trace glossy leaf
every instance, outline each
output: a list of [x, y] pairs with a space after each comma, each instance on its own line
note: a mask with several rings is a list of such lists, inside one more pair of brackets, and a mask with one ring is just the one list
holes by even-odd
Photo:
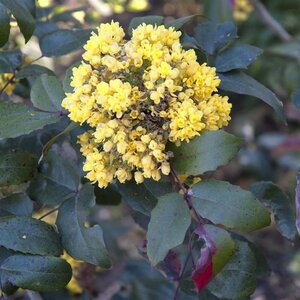
[[0, 267], [1, 282], [9, 282], [21, 288], [39, 291], [52, 291], [59, 290], [65, 287], [72, 277], [72, 270], [70, 265], [64, 260], [56, 257], [21, 255], [14, 255], [7, 258]]
[[58, 112], [62, 111], [61, 102], [65, 98], [65, 94], [63, 90], [61, 82], [54, 76], [50, 76], [46, 74], [43, 74], [35, 80], [31, 90], [31, 101], [35, 107], [44, 111], [51, 112]]
[[198, 46], [206, 52], [211, 55], [215, 54], [218, 50], [226, 45], [229, 41], [238, 37], [237, 34], [236, 28], [233, 22], [227, 22], [218, 24], [211, 22], [204, 22], [195, 27], [194, 36]]
[[166, 28], [173, 27], [177, 30], [181, 29], [184, 25], [192, 20], [199, 15], [195, 14], [196, 15], [185, 16], [174, 20], [166, 24], [165, 25]]
[[25, 7], [16, 1], [6, 0], [0, 0], [0, 2], [8, 8], [14, 16], [23, 35], [25, 39], [25, 42], [29, 42], [28, 41], [31, 37], [34, 31], [35, 27], [35, 21], [29, 10]]
[[197, 175], [214, 170], [220, 166], [228, 163], [237, 153], [242, 145], [242, 141], [241, 139], [223, 131], [219, 130], [220, 131], [208, 131], [190, 141], [189, 143], [183, 142], [180, 147], [172, 145], [171, 150], [174, 154], [174, 159], [172, 159], [171, 164], [178, 173], [184, 175]]
[[263, 228], [270, 224], [270, 216], [268, 210], [248, 191], [244, 190], [237, 186], [232, 185], [226, 182], [215, 180], [205, 180], [193, 186], [193, 203], [198, 213], [203, 217], [210, 220], [215, 224], [221, 224], [229, 228], [235, 229], [244, 232], [249, 232]]
[[12, 215], [19, 216], [31, 216], [31, 215], [33, 211], [33, 204], [29, 197], [25, 194], [23, 193], [16, 193], [18, 194], [13, 194], [0, 200], [0, 217]]
[[67, 93], [72, 93], [74, 89], [71, 85], [70, 86], [73, 74], [73, 69], [74, 67], [78, 67], [81, 63], [81, 61], [78, 61], [70, 66], [66, 71], [65, 76], [63, 82], [63, 88], [66, 94]]
[[25, 253], [41, 255], [49, 255], [58, 256], [62, 254], [62, 249], [59, 237], [52, 226], [42, 221], [23, 216], [14, 217], [0, 217], [0, 237], [1, 235], [0, 245], [9, 249], [20, 252]]
[[199, 224], [195, 231], [195, 233], [205, 242], [200, 251], [200, 256], [192, 273], [191, 277], [193, 281], [198, 292], [202, 291], [213, 278], [228, 262], [231, 258], [235, 250], [235, 244], [228, 232], [222, 229], [209, 225], [204, 226]]
[[218, 72], [227, 72], [236, 69], [247, 69], [247, 67], [255, 61], [258, 56], [262, 54], [263, 50], [259, 48], [250, 45], [242, 44], [236, 44], [228, 48], [223, 51], [217, 56], [215, 65]]
[[148, 190], [142, 185], [144, 184], [137, 184], [133, 181], [129, 181], [131, 182], [123, 183], [125, 184], [117, 183], [118, 190], [122, 196], [122, 197], [129, 206], [134, 210], [146, 215], [150, 215], [151, 212], [157, 203], [157, 198]]
[[74, 162], [67, 158], [63, 157], [54, 151], [50, 151], [43, 162], [40, 172], [36, 178], [31, 184], [28, 190], [28, 194], [33, 200], [38, 202], [42, 204], [51, 205], [57, 205], [61, 203], [65, 200], [75, 195], [78, 189], [80, 181], [80, 176], [79, 171], [76, 166]]
[[23, 152], [3, 153], [0, 156], [0, 186], [6, 186], [15, 185], [26, 182], [32, 179], [35, 175], [37, 171], [37, 160], [32, 154]]
[[159, 25], [163, 24], [164, 17], [160, 16], [152, 15], [148, 15], [150, 16], [145, 16], [132, 18], [129, 24], [128, 29], [128, 33], [131, 37], [133, 30], [143, 23], [148, 24], [155, 25]]
[[219, 73], [218, 75], [221, 80], [220, 89], [227, 91], [233, 92], [238, 94], [249, 95], [260, 99], [266, 103], [271, 106], [281, 119], [285, 122], [285, 118], [283, 109], [283, 105], [282, 103], [273, 92], [263, 85], [251, 77], [243, 73], [239, 72], [231, 72], [225, 74]]
[[17, 137], [34, 131], [40, 129], [49, 124], [55, 123], [60, 120], [60, 116], [50, 113], [39, 112], [34, 110], [28, 106], [20, 103], [14, 103], [10, 102], [6, 103], [0, 101], [0, 110], [2, 114], [0, 122], [0, 139]]
[[156, 181], [152, 179], [145, 179], [145, 181], [143, 183], [144, 187], [155, 197], [160, 197], [166, 194], [171, 193], [175, 190], [174, 189], [173, 186], [168, 177], [163, 177], [160, 181]]
[[0, 47], [2, 47], [5, 45], [9, 38], [10, 30], [10, 17], [8, 14], [6, 7], [2, 4], [0, 2]]
[[147, 234], [147, 238], [148, 242], [147, 247], [147, 254], [152, 264], [155, 265], [164, 260], [169, 250], [179, 245], [183, 242], [186, 232], [191, 223], [191, 218], [189, 210], [181, 195], [173, 193], [160, 197], [156, 206], [152, 212]]
[[18, 50], [15, 50], [11, 51], [0, 51], [0, 73], [13, 73], [16, 68], [20, 66], [22, 59], [22, 55], [20, 51]]
[[59, 30], [51, 32], [41, 37], [40, 42], [40, 47], [43, 55], [47, 57], [55, 57], [65, 55], [77, 50], [81, 49], [86, 42], [90, 38], [91, 31], [86, 29], [79, 30], [71, 29], [73, 30], [67, 29], [59, 29]]
[[103, 189], [99, 188], [96, 184], [94, 187], [94, 191], [96, 199], [96, 203], [99, 205], [118, 205], [120, 204], [122, 199], [121, 195], [118, 191], [117, 187], [114, 184], [110, 184], [107, 188]]
[[274, 215], [275, 219], [276, 226], [279, 232], [286, 238], [290, 240], [294, 240], [297, 234], [295, 223], [296, 221], [295, 214], [291, 205], [291, 203], [287, 195], [276, 185], [271, 182], [259, 182], [252, 185], [251, 188], [252, 193], [267, 207], [270, 207]]
[[74, 258], [78, 260], [82, 260], [92, 264], [101, 266], [103, 268], [110, 268], [110, 261], [108, 257], [108, 253], [105, 246], [102, 229], [99, 225], [95, 225], [92, 227], [85, 227], [85, 221], [88, 209], [95, 205], [95, 199], [93, 186], [89, 184], [85, 184], [77, 196], [70, 198], [63, 203], [59, 209], [57, 220], [57, 225], [62, 238], [63, 245], [67, 252]]
[[216, 246], [217, 250], [212, 260], [213, 264], [213, 274], [215, 275], [219, 273], [228, 262], [231, 258], [235, 252], [236, 248], [236, 245], [234, 241], [231, 237], [229, 233], [225, 230], [212, 225], [205, 225], [205, 229], [207, 232], [211, 240], [213, 240]]
[[54, 72], [51, 70], [43, 66], [35, 64], [31, 64], [23, 68], [17, 73], [16, 78], [17, 79], [21, 79], [29, 77], [37, 77], [43, 74], [46, 74], [51, 76], [55, 76]]
[[16, 287], [12, 284], [8, 282], [1, 282], [1, 264], [10, 256], [14, 255], [16, 253], [13, 251], [0, 246], [0, 290], [7, 296], [11, 295], [17, 291], [18, 287]]
[[203, 247], [205, 248], [201, 248], [200, 257], [197, 262], [196, 265], [195, 269], [192, 274], [191, 277], [195, 285], [198, 292], [198, 293], [202, 291], [212, 279], [213, 277], [213, 261], [212, 263], [213, 254], [208, 247]]
[[231, 299], [243, 299], [251, 295], [254, 291], [256, 287], [256, 261], [255, 257], [247, 243], [240, 241], [236, 240], [237, 247], [236, 251], [227, 265], [223, 269], [214, 279], [208, 286], [208, 289], [211, 293], [220, 298]]
[[61, 137], [69, 133], [75, 129], [76, 129], [81, 125], [78, 123], [70, 122], [70, 124], [62, 131], [49, 140], [44, 146], [42, 151], [42, 155], [40, 159], [40, 160], [47, 155], [51, 148], [53, 144], [57, 142]]

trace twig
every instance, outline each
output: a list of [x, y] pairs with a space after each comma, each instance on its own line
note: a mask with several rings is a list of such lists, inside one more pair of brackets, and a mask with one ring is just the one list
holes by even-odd
[[203, 224], [206, 223], [204, 219], [199, 215], [194, 206], [191, 200], [191, 195], [190, 191], [186, 189], [180, 180], [175, 170], [174, 170], [171, 165], [171, 173], [170, 173], [173, 178], [175, 182], [178, 186], [179, 190], [182, 190], [183, 194], [183, 197], [190, 210], [191, 210], [194, 216], [199, 224]]
[[292, 40], [292, 36], [288, 33], [276, 19], [274, 19], [265, 6], [258, 0], [250, 0], [250, 1], [258, 15], [262, 22], [266, 25], [283, 41], [290, 41]]
[[58, 207], [55, 208], [49, 211], [40, 217], [39, 220], [41, 220], [49, 215], [50, 215], [55, 212], [60, 208]]
[[[180, 192], [180, 189], [183, 193], [183, 198], [192, 213], [192, 214], [197, 221], [199, 225], [203, 225], [206, 224], [206, 220], [205, 220], [199, 215], [194, 206], [191, 200], [192, 193], [186, 188], [180, 180], [175, 170], [174, 170], [171, 165], [171, 176], [177, 185]], [[193, 247], [192, 238], [192, 234], [193, 234], [190, 229], [189, 231], [190, 237], [188, 245], [188, 254], [186, 259], [181, 273], [179, 277], [178, 282], [173, 299], [174, 300], [176, 300], [178, 296], [180, 283], [184, 274], [186, 268], [189, 260], [191, 257], [192, 261], [193, 267], [195, 267], [195, 264], [194, 259], [192, 253]]]
[[16, 74], [15, 70], [13, 70], [13, 75], [6, 83], [3, 87], [0, 92], [0, 96], [1, 96], [7, 87], [11, 84], [12, 84], [15, 78]]
[[[12, 84], [16, 76], [16, 69], [13, 69], [13, 75], [6, 83], [0, 91], [0, 96], [1, 96], [7, 87], [11, 84]], [[39, 57], [24, 65], [22, 66], [25, 67], [41, 59], [42, 57], [43, 59], [43, 55], [39, 56]]]
[[173, 300], [176, 300], [178, 295], [179, 291], [180, 282], [187, 266], [189, 260], [191, 255], [191, 253], [189, 253], [186, 258], [182, 271], [181, 275], [180, 275], [176, 289], [174, 295]]

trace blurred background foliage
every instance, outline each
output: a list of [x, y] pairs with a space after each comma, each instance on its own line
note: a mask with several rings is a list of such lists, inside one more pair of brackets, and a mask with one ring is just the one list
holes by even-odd
[[[292, 38], [284, 40], [274, 33], [265, 24], [254, 9], [244, 20], [236, 20], [240, 41], [262, 48], [264, 52], [251, 67], [248, 73], [272, 89], [283, 101], [288, 122], [288, 127], [281, 123], [269, 107], [253, 98], [245, 96], [232, 96], [233, 109], [232, 122], [227, 130], [244, 138], [246, 142], [237, 159], [215, 173], [215, 177], [232, 182], [246, 188], [257, 180], [271, 180], [277, 183], [293, 200], [296, 183], [296, 174], [300, 167], [300, 94], [298, 90], [300, 85], [300, 2], [296, 0], [266, 0], [262, 1], [270, 13], [290, 34]], [[96, 190], [102, 200], [95, 206], [90, 223], [100, 223], [104, 229], [106, 242], [111, 255], [117, 263], [112, 271], [104, 272], [92, 266], [78, 262], [70, 261], [74, 269], [74, 279], [65, 291], [41, 294], [19, 291], [14, 299], [70, 299], [75, 297], [79, 299], [112, 299], [116, 300], [127, 299], [171, 299], [173, 290], [159, 272], [140, 260], [140, 256], [143, 252], [144, 232], [131, 218], [127, 207], [120, 205], [121, 200], [116, 192], [115, 199], [106, 199], [103, 191]], [[199, 14], [199, 18], [209, 19], [220, 22], [233, 19], [232, 1], [227, 0], [61, 0], [38, 0], [39, 7], [36, 13], [39, 18], [35, 34], [38, 37], [59, 27], [85, 29], [98, 26], [102, 22], [113, 20], [119, 21], [126, 29], [132, 17], [147, 15], [162, 15], [170, 20], [192, 14]], [[251, 237], [266, 255], [271, 267], [271, 275], [266, 279], [261, 280], [252, 299], [261, 300], [277, 299], [294, 300], [300, 299], [300, 240], [293, 245], [286, 241], [271, 227]], [[56, 58], [41, 57], [37, 39], [33, 37], [25, 46], [17, 25], [12, 23], [10, 42], [5, 45], [5, 50], [14, 49], [16, 45], [20, 47], [25, 55], [25, 63], [39, 58], [36, 63], [55, 71], [63, 79], [67, 68], [80, 58], [78, 53]], [[28, 77], [19, 79], [14, 87], [14, 101], [18, 102], [18, 96], [27, 97], [34, 79]], [[72, 153], [70, 146], [76, 147], [75, 140], [59, 142], [54, 147], [59, 153]], [[9, 194], [10, 190], [1, 189], [1, 195]], [[59, 132], [59, 124], [52, 127], [54, 132]], [[0, 89], [4, 83], [6, 78], [0, 78]], [[186, 30], [192, 29], [193, 25], [188, 23]], [[139, 215], [135, 214], [135, 219], [139, 224]], [[41, 135], [40, 140], [47, 139]]]

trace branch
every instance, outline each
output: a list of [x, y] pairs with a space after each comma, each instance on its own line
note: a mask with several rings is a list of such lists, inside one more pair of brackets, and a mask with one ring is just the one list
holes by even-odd
[[267, 26], [283, 41], [290, 41], [292, 40], [292, 36], [287, 32], [277, 20], [273, 18], [265, 6], [258, 0], [250, 0], [250, 1], [258, 15], [262, 22]]
[[11, 84], [12, 84], [14, 80], [16, 75], [15, 70], [13, 72], [13, 76], [9, 79], [0, 91], [0, 96], [4, 93], [5, 89]]

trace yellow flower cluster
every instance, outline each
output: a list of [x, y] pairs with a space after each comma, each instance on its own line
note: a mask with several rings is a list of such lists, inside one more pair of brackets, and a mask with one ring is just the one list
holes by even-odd
[[0, 90], [2, 90], [5, 86], [5, 91], [4, 89], [4, 91], [7, 95], [11, 95], [13, 91], [15, 86], [14, 84], [10, 84], [6, 86], [6, 88], [5, 85], [6, 85], [9, 80], [13, 77], [13, 74], [11, 73], [3, 73], [5, 74], [0, 74]]
[[253, 7], [249, 1], [250, 0], [234, 0], [233, 7], [233, 16], [236, 21], [245, 21], [249, 16], [253, 10]]
[[229, 123], [231, 107], [228, 98], [217, 95], [217, 88], [220, 82], [215, 69], [203, 64], [199, 64], [194, 50], [183, 50], [179, 40], [181, 33], [171, 28], [143, 24], [134, 29], [130, 41], [124, 40], [125, 33], [118, 23], [113, 22], [109, 24], [101, 24], [97, 33], [93, 33], [90, 39], [84, 47], [83, 61], [79, 67], [73, 69], [71, 85], [74, 89], [73, 93], [68, 93], [61, 105], [70, 112], [69, 116], [74, 122], [87, 123], [91, 129], [80, 136], [81, 151], [86, 158], [84, 169], [87, 173], [87, 178], [101, 187], [105, 187], [116, 178], [122, 183], [133, 178], [138, 183], [143, 182], [144, 178], [151, 178], [157, 181], [163, 176], [170, 173], [169, 159], [173, 154], [166, 150], [167, 141], [180, 145], [183, 140], [187, 142], [200, 134], [205, 130], [216, 130]]

